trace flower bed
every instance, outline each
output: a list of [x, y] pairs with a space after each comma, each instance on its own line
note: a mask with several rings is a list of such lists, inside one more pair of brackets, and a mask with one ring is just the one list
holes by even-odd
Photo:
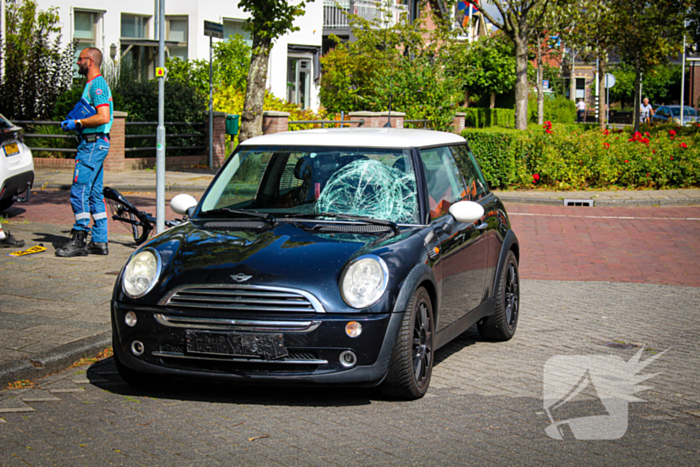
[[670, 125], [642, 126], [641, 131], [633, 134], [630, 130], [605, 130], [593, 129], [586, 131], [576, 125], [565, 125], [546, 122], [542, 127], [533, 125], [526, 131], [509, 130], [497, 128], [483, 129], [466, 129], [461, 133], [468, 141], [490, 185], [494, 188], [526, 188], [543, 187], [561, 190], [576, 189], [661, 188], [700, 187], [700, 126], [685, 127], [681, 128]]

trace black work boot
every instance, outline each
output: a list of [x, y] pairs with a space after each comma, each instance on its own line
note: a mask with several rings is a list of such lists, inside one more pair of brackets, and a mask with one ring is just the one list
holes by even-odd
[[24, 246], [25, 242], [21, 240], [16, 239], [10, 232], [6, 232], [4, 238], [0, 240], [0, 248], [20, 248]]
[[72, 230], [71, 235], [71, 241], [66, 245], [56, 250], [56, 256], [63, 257], [86, 256], [88, 255], [87, 242], [86, 243], [87, 231], [76, 231], [74, 236]]
[[71, 228], [69, 240], [65, 243], [60, 246], [59, 248], [64, 248], [73, 243], [77, 234], [79, 231]]
[[108, 249], [108, 242], [94, 242], [92, 239], [87, 246], [88, 252], [91, 254], [101, 255], [105, 255], [105, 256], [109, 254]]

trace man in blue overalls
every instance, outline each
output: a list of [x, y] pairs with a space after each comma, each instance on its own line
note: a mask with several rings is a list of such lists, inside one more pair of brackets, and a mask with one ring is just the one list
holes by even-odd
[[[96, 114], [81, 120], [65, 120], [61, 125], [63, 129], [68, 131], [81, 130], [70, 197], [75, 219], [70, 241], [62, 247], [56, 250], [56, 255], [62, 257], [84, 256], [90, 254], [108, 255], [108, 234], [107, 217], [103, 195], [103, 163], [109, 151], [109, 134], [113, 118], [113, 101], [110, 89], [100, 72], [102, 53], [97, 48], [86, 48], [80, 52], [78, 60], [79, 73], [87, 77], [87, 83], [82, 96], [96, 109]], [[87, 244], [87, 236], [90, 231], [89, 226], [91, 215], [93, 219], [92, 240]]]

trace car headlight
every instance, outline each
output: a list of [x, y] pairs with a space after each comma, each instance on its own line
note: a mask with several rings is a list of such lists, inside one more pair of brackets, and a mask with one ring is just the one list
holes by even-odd
[[351, 263], [345, 270], [341, 279], [341, 293], [344, 300], [348, 305], [354, 308], [365, 308], [370, 306], [377, 302], [381, 297], [386, 289], [388, 280], [388, 269], [384, 261], [379, 257], [372, 255], [368, 255], [360, 257]]
[[149, 292], [156, 282], [160, 271], [161, 260], [159, 255], [154, 249], [145, 249], [132, 257], [127, 264], [123, 277], [123, 289], [127, 296], [134, 298], [139, 298]]

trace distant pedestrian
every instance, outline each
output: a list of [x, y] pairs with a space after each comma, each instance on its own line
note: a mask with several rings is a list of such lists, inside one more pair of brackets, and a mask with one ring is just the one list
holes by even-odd
[[643, 102], [640, 108], [640, 119], [641, 123], [651, 123], [651, 118], [655, 113], [652, 107], [649, 103], [649, 99], [644, 97]]
[[26, 243], [22, 240], [18, 240], [9, 232], [4, 232], [0, 223], [0, 248], [22, 248]]
[[[56, 250], [56, 255], [62, 257], [84, 256], [89, 254], [108, 255], [108, 240], [107, 217], [103, 196], [103, 163], [109, 151], [110, 143], [109, 133], [113, 119], [113, 100], [109, 86], [101, 74], [100, 69], [102, 54], [99, 49], [90, 47], [81, 51], [77, 61], [79, 73], [87, 77], [87, 83], [82, 96], [98, 113], [87, 118], [74, 120], [68, 119], [61, 123], [62, 129], [70, 131], [78, 131], [79, 143], [70, 195], [72, 209], [75, 217], [70, 240], [67, 244]], [[92, 235], [91, 241], [87, 244], [87, 236], [90, 231], [89, 226], [91, 215], [93, 220]]]
[[586, 104], [584, 100], [580, 98], [576, 105], [577, 113], [577, 122], [580, 123], [584, 121], [585, 119]]

